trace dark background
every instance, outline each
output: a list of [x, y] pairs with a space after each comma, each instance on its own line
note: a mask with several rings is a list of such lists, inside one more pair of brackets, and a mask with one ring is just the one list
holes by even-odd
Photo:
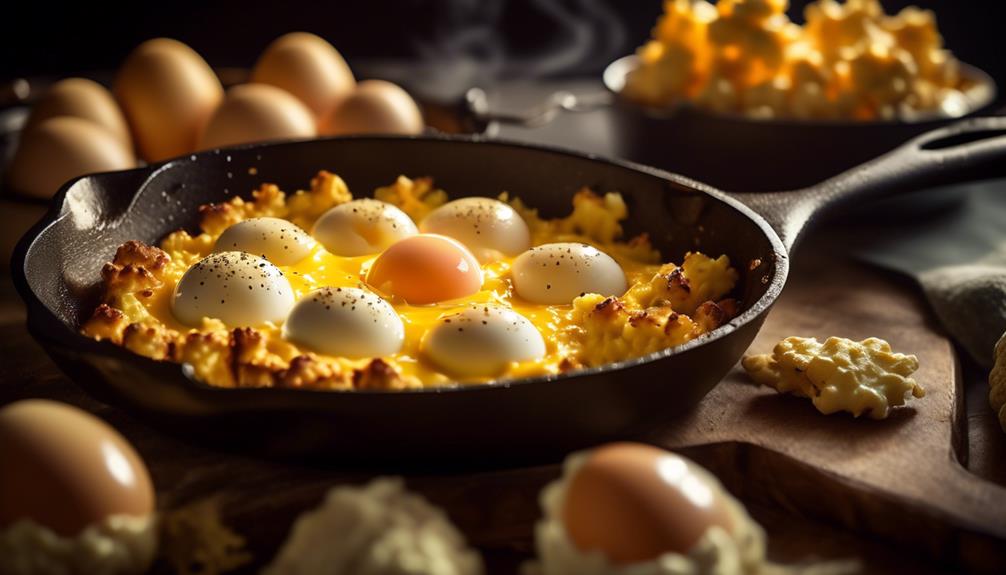
[[[56, 3], [40, 1], [11, 4], [3, 8], [3, 32], [0, 37], [0, 80], [24, 76], [80, 74], [95, 70], [114, 69], [135, 45], [150, 37], [169, 36], [190, 44], [214, 66], [250, 66], [267, 43], [280, 34], [295, 30], [308, 30], [329, 39], [359, 72], [364, 63], [378, 59], [411, 60], [432, 68], [460, 70], [450, 78], [460, 84], [514, 77], [597, 74], [610, 60], [630, 52], [646, 38], [663, 4], [658, 0], [379, 0], [310, 2], [286, 2], [251, 0], [244, 2], [180, 2], [151, 2], [122, 9], [93, 2]], [[1006, 85], [1006, 59], [1001, 56], [1006, 39], [1003, 20], [990, 12], [999, 0], [882, 0], [889, 13], [911, 3], [935, 10], [948, 47], [963, 60], [991, 72], [1000, 86]], [[806, 0], [791, 1], [790, 16], [801, 22]], [[442, 76], [426, 76], [421, 81], [442, 82]]]

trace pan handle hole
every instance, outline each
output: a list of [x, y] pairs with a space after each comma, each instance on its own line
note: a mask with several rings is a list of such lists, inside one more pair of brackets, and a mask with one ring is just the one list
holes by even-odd
[[936, 139], [925, 143], [920, 148], [929, 151], [940, 150], [964, 145], [980, 141], [989, 140], [997, 137], [1006, 136], [1006, 129], [991, 129], [966, 132], [964, 132]]

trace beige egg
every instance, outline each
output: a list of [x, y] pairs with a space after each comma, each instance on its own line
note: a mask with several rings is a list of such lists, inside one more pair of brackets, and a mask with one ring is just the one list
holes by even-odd
[[206, 149], [261, 141], [308, 138], [316, 136], [315, 119], [307, 107], [291, 94], [279, 88], [264, 84], [244, 84], [229, 89], [223, 102], [212, 116], [199, 143], [198, 149]]
[[0, 529], [22, 519], [29, 519], [64, 536], [74, 536], [88, 526], [115, 515], [145, 517], [155, 512], [154, 491], [148, 471], [141, 458], [125, 438], [105, 422], [75, 407], [47, 400], [23, 400], [0, 409], [0, 498]]
[[356, 90], [340, 102], [322, 123], [320, 132], [327, 135], [362, 134], [417, 134], [423, 131], [424, 125], [422, 114], [417, 104], [405, 90], [395, 84], [381, 80], [367, 80], [359, 83]]
[[636, 563], [653, 560], [667, 552], [686, 554], [713, 525], [730, 532], [734, 530], [733, 519], [721, 488], [706, 478], [708, 474], [687, 459], [656, 447], [635, 443], [613, 443], [594, 449], [569, 481], [562, 505], [562, 520], [572, 542], [583, 552], [598, 551], [615, 564]]
[[128, 148], [132, 149], [132, 142], [129, 131], [129, 127], [122, 112], [111, 93], [97, 82], [84, 78], [68, 78], [54, 84], [47, 89], [39, 100], [33, 105], [24, 130], [29, 130], [50, 118], [61, 116], [72, 116], [89, 120], [103, 127], [116, 137]]
[[317, 120], [326, 117], [337, 102], [353, 91], [356, 83], [350, 68], [336, 49], [321, 37], [305, 32], [293, 32], [274, 40], [261, 55], [252, 72], [251, 81], [275, 86], [283, 89], [297, 97], [311, 110]]
[[135, 161], [132, 152], [107, 130], [87, 120], [69, 116], [60, 116], [43, 121], [32, 129], [23, 133], [8, 173], [8, 183], [12, 189], [22, 194], [43, 199], [51, 198], [64, 183], [73, 178], [89, 173], [120, 170], [134, 167]]
[[122, 107], [131, 126], [133, 136], [140, 154], [146, 161], [155, 162], [192, 152], [195, 148], [208, 120], [223, 98], [223, 89], [216, 75], [200, 55], [183, 43], [168, 38], [157, 38], [143, 43], [130, 54], [118, 72], [114, 86], [114, 92]]

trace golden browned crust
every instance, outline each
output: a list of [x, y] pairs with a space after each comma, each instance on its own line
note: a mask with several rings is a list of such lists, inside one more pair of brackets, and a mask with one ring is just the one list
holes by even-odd
[[129, 322], [121, 311], [102, 302], [94, 311], [83, 327], [83, 332], [90, 337], [97, 340], [108, 340], [118, 345], [122, 343], [123, 333]]
[[422, 387], [418, 383], [404, 378], [389, 364], [379, 357], [370, 361], [364, 369], [355, 371], [353, 375], [353, 387], [361, 390], [399, 390], [416, 387]]
[[120, 297], [126, 294], [135, 294], [141, 297], [150, 297], [155, 289], [164, 285], [160, 277], [171, 260], [163, 250], [132, 239], [119, 247], [112, 262], [105, 264], [101, 271], [104, 289], [103, 302], [112, 305], [119, 301]]
[[159, 323], [132, 323], [126, 327], [122, 335], [121, 345], [137, 354], [157, 360], [174, 360], [177, 352], [177, 342], [180, 338], [180, 334], [172, 330], [169, 330]]
[[288, 368], [280, 374], [277, 380], [277, 387], [304, 389], [345, 390], [353, 389], [352, 376], [348, 376], [338, 363], [323, 361], [312, 354], [295, 356], [291, 361]]

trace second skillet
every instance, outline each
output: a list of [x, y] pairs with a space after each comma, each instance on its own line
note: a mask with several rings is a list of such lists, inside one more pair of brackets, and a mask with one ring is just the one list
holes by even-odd
[[[692, 407], [732, 368], [750, 344], [787, 280], [789, 253], [807, 223], [817, 215], [844, 202], [891, 192], [995, 174], [1006, 156], [1006, 119], [975, 119], [921, 136], [890, 154], [818, 186], [797, 192], [731, 197], [702, 184], [647, 167], [555, 149], [461, 138], [358, 137], [263, 145], [203, 153], [136, 170], [83, 177], [64, 186], [47, 216], [20, 241], [12, 265], [16, 287], [27, 305], [29, 330], [69, 376], [98, 398], [136, 412], [168, 431], [193, 435], [203, 443], [225, 443], [268, 454], [361, 457], [392, 462], [408, 458], [469, 461], [535, 457], [581, 447], [677, 416]], [[402, 175], [431, 175], [451, 196], [494, 196], [505, 189], [551, 217], [567, 212], [573, 194], [584, 184], [600, 191], [620, 190], [630, 209], [627, 234], [648, 232], [666, 260], [675, 261], [694, 248], [711, 255], [728, 254], [742, 275], [736, 291], [743, 310], [732, 322], [697, 340], [641, 358], [557, 376], [519, 380], [493, 385], [398, 392], [334, 392], [274, 389], [218, 389], [195, 382], [186, 366], [150, 360], [108, 343], [94, 342], [77, 331], [96, 303], [100, 269], [121, 243], [132, 238], [153, 243], [180, 226], [195, 229], [198, 206], [251, 190], [262, 182], [274, 182], [291, 192], [322, 168], [339, 173], [359, 196]]]

